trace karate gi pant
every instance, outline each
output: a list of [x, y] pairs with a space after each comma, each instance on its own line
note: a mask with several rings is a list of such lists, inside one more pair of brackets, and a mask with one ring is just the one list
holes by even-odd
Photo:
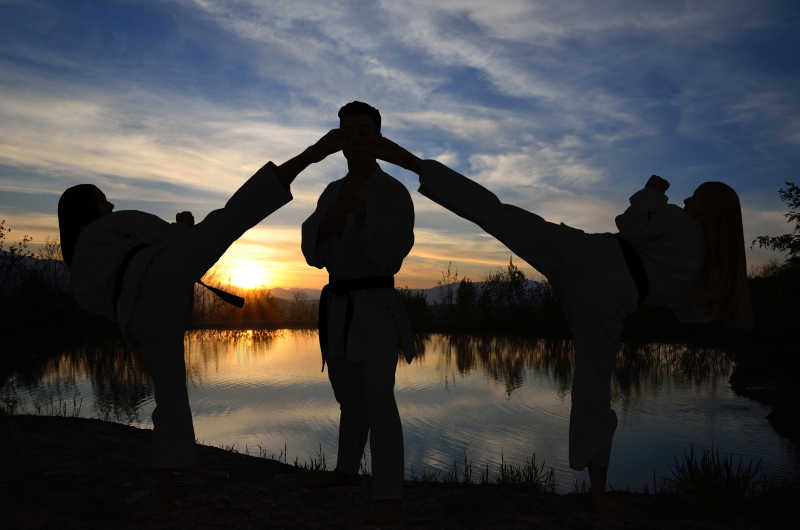
[[[638, 292], [614, 234], [588, 234], [568, 226], [550, 223], [536, 215], [513, 206], [501, 205], [485, 229], [516, 252], [515, 248], [526, 250], [521, 256], [548, 278], [564, 310], [575, 340], [575, 358], [569, 433], [569, 461], [572, 468], [580, 471], [590, 464], [608, 466], [613, 437], [617, 424], [617, 416], [611, 408], [610, 382], [620, 347], [625, 317], [636, 309]], [[519, 246], [520, 237], [525, 239], [523, 248]]]
[[153, 382], [156, 407], [153, 412], [152, 464], [154, 468], [187, 468], [196, 464], [195, 437], [187, 388], [184, 354], [184, 334], [191, 300], [188, 295], [194, 284], [244, 232], [290, 199], [291, 195], [272, 177], [262, 174], [266, 166], [237, 191], [224, 208], [213, 211], [202, 221], [193, 227], [179, 228], [182, 232], [166, 245], [148, 247], [134, 257], [125, 275], [123, 291], [119, 299], [120, 314], [126, 314], [123, 334], [129, 344], [140, 351]]
[[426, 167], [421, 176], [420, 192], [457, 214], [476, 223], [547, 277], [564, 311], [575, 339], [575, 360], [569, 433], [569, 461], [572, 468], [582, 471], [588, 464], [608, 465], [617, 418], [611, 407], [610, 382], [620, 344], [625, 317], [637, 308], [638, 291], [614, 233], [589, 234], [563, 224], [554, 224], [537, 215], [512, 205], [502, 204], [495, 195], [478, 184], [434, 161], [425, 161]]
[[337, 461], [336, 470], [355, 475], [358, 471], [369, 432], [373, 481], [372, 494], [373, 500], [401, 498], [404, 473], [404, 455], [402, 426], [394, 394], [395, 372], [398, 358], [396, 352], [382, 351], [364, 361], [352, 362], [339, 358], [328, 359], [328, 373], [335, 397], [340, 406], [340, 416]]

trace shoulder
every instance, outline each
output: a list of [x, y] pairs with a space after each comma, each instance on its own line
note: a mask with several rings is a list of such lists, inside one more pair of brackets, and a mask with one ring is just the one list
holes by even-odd
[[330, 195], [332, 193], [336, 192], [341, 185], [344, 180], [344, 176], [342, 178], [334, 180], [328, 183], [325, 187], [320, 195], [320, 198], [324, 196]]
[[410, 193], [404, 184], [388, 173], [380, 169], [374, 176], [380, 190], [384, 193], [395, 195], [401, 195], [410, 198]]

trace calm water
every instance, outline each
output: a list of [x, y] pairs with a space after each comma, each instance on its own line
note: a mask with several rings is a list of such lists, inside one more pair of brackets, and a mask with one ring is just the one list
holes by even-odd
[[[506, 463], [521, 464], [533, 454], [555, 470], [558, 491], [569, 492], [586, 477], [568, 467], [567, 441], [572, 363], [571, 342], [520, 341], [432, 335], [420, 340], [425, 353], [408, 366], [403, 360], [397, 370], [396, 394], [404, 429], [407, 476], [440, 470], [443, 477], [456, 461], [461, 471], [465, 454], [473, 463], [475, 477], [487, 463], [492, 477], [502, 456]], [[693, 446], [700, 450], [716, 446], [721, 453], [762, 461], [762, 468], [769, 477], [791, 476], [800, 470], [800, 457], [791, 444], [775, 433], [766, 421], [767, 407], [732, 393], [728, 381], [733, 366], [724, 351], [655, 344], [620, 353], [613, 383], [614, 407], [620, 422], [615, 436], [609, 478], [612, 488], [641, 490], [654, 474], [667, 477], [672, 461]], [[321, 364], [316, 332], [281, 330], [274, 332], [252, 331], [194, 331], [185, 335], [190, 396], [197, 438], [203, 443], [277, 455], [286, 450], [289, 462], [317, 457], [321, 448], [332, 468], [336, 459], [338, 407]], [[81, 416], [103, 418], [149, 428], [153, 402], [149, 381], [135, 358], [118, 348], [107, 347], [70, 351], [37, 372], [18, 377], [0, 389], [5, 406], [21, 413], [79, 412]]]

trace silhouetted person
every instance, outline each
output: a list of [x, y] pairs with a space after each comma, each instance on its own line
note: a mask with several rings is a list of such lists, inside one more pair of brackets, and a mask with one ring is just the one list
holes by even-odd
[[113, 212], [114, 206], [96, 185], [82, 184], [67, 189], [59, 199], [58, 212], [63, 257], [71, 271], [72, 289], [77, 302], [85, 309], [113, 320], [118, 324], [127, 344], [141, 352], [154, 386], [155, 409], [152, 416], [154, 426], [152, 463], [156, 479], [157, 501], [163, 509], [175, 504], [171, 470], [189, 468], [195, 464], [195, 438], [186, 384], [183, 341], [192, 286], [244, 232], [292, 199], [289, 185], [305, 167], [340, 149], [340, 133], [335, 129], [301, 154], [279, 166], [269, 162], [241, 186], [223, 208], [212, 212], [195, 226], [190, 212], [178, 213], [177, 223], [171, 224], [152, 214], [133, 210]]
[[400, 349], [404, 351], [409, 363], [414, 353], [406, 310], [394, 287], [393, 278], [413, 244], [414, 210], [410, 195], [405, 186], [380, 169], [373, 155], [360, 149], [361, 140], [380, 135], [381, 118], [378, 110], [362, 102], [350, 102], [339, 110], [340, 128], [345, 138], [343, 153], [348, 163], [348, 175], [329, 184], [320, 196], [315, 212], [302, 224], [302, 250], [309, 265], [328, 270], [329, 280], [321, 295], [319, 328], [323, 367], [327, 361], [329, 378], [341, 411], [336, 472], [356, 476], [369, 432], [372, 461], [373, 485], [370, 522], [388, 522], [402, 517], [403, 443], [401, 423], [394, 395], [395, 372]]
[[610, 406], [610, 379], [619, 348], [624, 319], [642, 303], [668, 306], [682, 322], [721, 321], [730, 327], [751, 329], [753, 317], [747, 284], [741, 209], [735, 190], [720, 182], [706, 182], [700, 185], [682, 208], [667, 203], [668, 182], [654, 174], [630, 199], [630, 207], [615, 219], [620, 232], [591, 234], [562, 224], [554, 224], [516, 206], [503, 204], [492, 192], [434, 160], [422, 160], [385, 138], [376, 138], [371, 151], [379, 158], [418, 173], [421, 193], [460, 216], [473, 221], [547, 277], [560, 301], [575, 338], [576, 350], [569, 437], [569, 465], [576, 470], [589, 469], [594, 509], [604, 511], [608, 504], [604, 493], [611, 442], [618, 421]]

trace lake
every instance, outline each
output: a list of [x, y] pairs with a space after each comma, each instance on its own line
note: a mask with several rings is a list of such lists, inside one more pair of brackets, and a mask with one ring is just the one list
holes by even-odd
[[[438, 473], [444, 478], [456, 462], [461, 474], [465, 456], [472, 462], [474, 478], [488, 465], [493, 480], [500, 462], [521, 465], [535, 453], [536, 461], [554, 469], [558, 492], [569, 492], [586, 479], [586, 474], [569, 469], [567, 444], [572, 364], [572, 342], [434, 335], [418, 337], [420, 356], [410, 365], [401, 359], [396, 374], [396, 396], [403, 424], [407, 478]], [[715, 446], [722, 454], [762, 461], [762, 471], [771, 478], [794, 476], [800, 469], [800, 455], [791, 443], [777, 434], [765, 420], [769, 408], [734, 394], [728, 382], [734, 364], [723, 350], [677, 345], [651, 344], [621, 349], [612, 385], [613, 407], [619, 418], [609, 469], [609, 487], [641, 491], [656, 476], [667, 477], [673, 463], [693, 446], [698, 452]], [[304, 462], [323, 453], [330, 469], [335, 465], [338, 422], [338, 409], [326, 373], [322, 372], [316, 331], [290, 330], [264, 331], [201, 331], [186, 332], [186, 361], [196, 434], [199, 442]], [[154, 406], [149, 380], [136, 357], [118, 346], [86, 347], [67, 352], [32, 373], [18, 375], [0, 388], [4, 408], [20, 413], [57, 413], [99, 418], [151, 428], [150, 415]]]

